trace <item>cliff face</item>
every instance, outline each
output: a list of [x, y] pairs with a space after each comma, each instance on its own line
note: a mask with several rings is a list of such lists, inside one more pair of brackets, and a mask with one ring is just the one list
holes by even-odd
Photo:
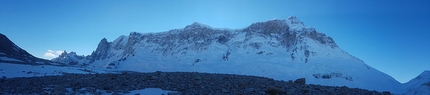
[[98, 45], [97, 49], [95, 49], [97, 50], [93, 52], [90, 57], [94, 60], [91, 61], [97, 60], [101, 60], [106, 59], [109, 47], [110, 47], [110, 43], [108, 42], [106, 38], [103, 38]]

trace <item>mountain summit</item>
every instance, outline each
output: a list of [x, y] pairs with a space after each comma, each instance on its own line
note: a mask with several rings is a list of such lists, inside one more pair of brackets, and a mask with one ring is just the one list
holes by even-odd
[[299, 20], [296, 16], [290, 16], [289, 18], [288, 16], [288, 20], [291, 21], [288, 23], [292, 24], [296, 24], [303, 25], [305, 24]]
[[[342, 50], [335, 42], [332, 38], [316, 31], [316, 29], [305, 25], [296, 16], [291, 16], [286, 19], [276, 19], [263, 22], [256, 22], [243, 29], [217, 29], [197, 22], [180, 29], [175, 29], [163, 32], [153, 33], [141, 33], [133, 32], [126, 36], [120, 36], [112, 42], [108, 42], [107, 39], [102, 39], [97, 48], [92, 54], [82, 59], [72, 61], [78, 64], [85, 64], [93, 67], [123, 70], [129, 70], [145, 72], [162, 71], [175, 71], [198, 72], [222, 73], [263, 76], [281, 80], [291, 80], [301, 78], [306, 78], [307, 83], [336, 86], [344, 86], [362, 88], [381, 91], [389, 91], [397, 93], [404, 92], [401, 84], [390, 76], [375, 69], [365, 64], [364, 62]], [[71, 55], [53, 59], [54, 62], [63, 62], [59, 59], [72, 57], [77, 55]]]
[[205, 28], [213, 28], [211, 26], [203, 24], [198, 22], [196, 22], [192, 23], [192, 24], [185, 27], [184, 29], [193, 29], [200, 28], [198, 29]]

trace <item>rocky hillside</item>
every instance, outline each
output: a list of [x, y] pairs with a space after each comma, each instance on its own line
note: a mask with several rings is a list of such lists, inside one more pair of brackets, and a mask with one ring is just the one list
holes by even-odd
[[4, 35], [0, 33], [0, 62], [12, 63], [25, 64], [49, 64], [49, 62], [50, 61], [38, 58], [37, 58], [30, 54], [26, 51], [15, 44]]

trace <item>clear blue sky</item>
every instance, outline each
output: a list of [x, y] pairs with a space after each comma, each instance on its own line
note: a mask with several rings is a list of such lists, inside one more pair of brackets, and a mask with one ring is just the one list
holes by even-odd
[[234, 29], [246, 27], [254, 22], [266, 21], [275, 18], [284, 19], [291, 15], [295, 15], [307, 25], [315, 28], [319, 31], [332, 37], [341, 48], [353, 55], [363, 60], [369, 65], [392, 76], [401, 82], [406, 82], [423, 71], [430, 69], [430, 0], [424, 0], [337, 0], [216, 0], [212, 1], [206, 0], [124, 0], [120, 1], [114, 0], [0, 0], [0, 32], [6, 35], [18, 45], [37, 57], [46, 58], [44, 54], [51, 50], [53, 55], [58, 50], [74, 51], [81, 55], [87, 55], [96, 49], [98, 43], [103, 37], [111, 41], [122, 35], [126, 35], [134, 31], [143, 33], [150, 32], [160, 32], [178, 28], [182, 28], [194, 22], [199, 22], [220, 28], [230, 28]]

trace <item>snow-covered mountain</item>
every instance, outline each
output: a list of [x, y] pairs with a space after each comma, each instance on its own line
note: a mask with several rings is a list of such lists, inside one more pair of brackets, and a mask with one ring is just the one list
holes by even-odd
[[0, 33], [0, 62], [12, 63], [25, 64], [49, 64], [49, 62], [50, 61], [38, 58], [37, 58], [30, 54], [26, 51], [15, 44], [4, 35]]
[[430, 71], [427, 70], [425, 71], [415, 78], [404, 84], [407, 88], [407, 90], [406, 95], [430, 95]]
[[[77, 55], [76, 52], [69, 52], [69, 53], [65, 51], [62, 52], [64, 53], [62, 53], [56, 58], [51, 59], [51, 61], [65, 64], [72, 65], [77, 65], [79, 63], [88, 63], [89, 61], [85, 59], [88, 57]], [[85, 65], [87, 64], [83, 64], [81, 65]]]
[[276, 19], [263, 22], [254, 23], [248, 27], [241, 29], [220, 29], [216, 28], [196, 22], [181, 29], [175, 29], [163, 32], [153, 33], [141, 33], [133, 32], [126, 36], [120, 36], [112, 42], [108, 42], [107, 39], [103, 38], [94, 52], [90, 55], [85, 57], [74, 54], [65, 54], [51, 61], [66, 63], [75, 62], [78, 64], [84, 64], [93, 67], [147, 72], [154, 71], [185, 71], [217, 73], [243, 74], [250, 75], [264, 76], [276, 79], [287, 80], [292, 80], [300, 78], [306, 78], [307, 83], [336, 86], [346, 86], [381, 91], [388, 91], [396, 93], [404, 93], [403, 85], [390, 76], [367, 65], [361, 60], [349, 54], [341, 49], [332, 38], [322, 33], [316, 31], [316, 29], [305, 25], [296, 16], [292, 16], [286, 19]]

